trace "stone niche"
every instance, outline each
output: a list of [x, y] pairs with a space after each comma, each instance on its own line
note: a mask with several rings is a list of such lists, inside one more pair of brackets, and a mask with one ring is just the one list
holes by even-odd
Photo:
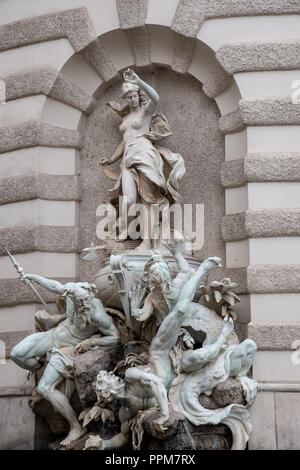
[[[224, 160], [224, 138], [219, 129], [218, 120], [220, 116], [216, 103], [204, 94], [200, 82], [189, 76], [180, 74], [166, 68], [155, 66], [150, 69], [138, 70], [139, 76], [157, 90], [161, 99], [158, 110], [167, 116], [173, 135], [163, 140], [161, 144], [182, 155], [186, 165], [186, 174], [181, 183], [181, 192], [183, 196], [183, 203], [204, 204], [205, 219], [204, 224], [204, 247], [193, 254], [201, 259], [211, 256], [219, 256], [225, 262], [225, 250], [221, 235], [221, 220], [224, 213], [225, 199], [220, 177], [221, 164]], [[81, 129], [84, 135], [84, 144], [81, 154], [80, 170], [82, 186], [82, 199], [80, 205], [80, 222], [82, 241], [82, 246], [88, 246], [92, 240], [101, 244], [101, 240], [96, 240], [96, 226], [100, 219], [96, 217], [96, 208], [107, 199], [107, 192], [115, 183], [104, 175], [103, 168], [98, 166], [101, 157], [111, 156], [121, 141], [119, 127], [121, 120], [115, 112], [105, 104], [112, 99], [121, 103], [121, 80], [98, 90], [95, 95], [98, 101], [96, 108], [83, 124]], [[80, 261], [80, 280], [93, 281], [99, 268], [99, 261], [91, 262]], [[118, 173], [120, 161], [110, 167], [113, 172]]]

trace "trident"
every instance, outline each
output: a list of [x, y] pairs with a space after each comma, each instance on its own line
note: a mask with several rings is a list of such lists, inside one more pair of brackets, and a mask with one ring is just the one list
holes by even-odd
[[13, 256], [5, 245], [4, 244], [4, 248], [11, 260], [17, 272], [20, 279], [24, 282], [29, 285], [32, 290], [38, 298], [45, 308], [48, 313], [50, 314], [54, 314], [54, 313], [51, 309], [46, 303], [40, 294], [31, 282], [30, 280], [23, 279], [24, 277], [24, 271], [23, 269]]

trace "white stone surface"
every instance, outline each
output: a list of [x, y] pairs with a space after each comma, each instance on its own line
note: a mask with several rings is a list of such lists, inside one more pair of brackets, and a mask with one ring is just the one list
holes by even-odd
[[69, 105], [56, 100], [49, 97], [46, 97], [41, 115], [41, 120], [46, 123], [59, 127], [70, 129], [77, 129], [79, 124], [80, 119], [82, 115], [81, 111]]
[[249, 239], [244, 240], [226, 243], [226, 268], [232, 268], [247, 267], [249, 264]]
[[159, 25], [170, 26], [172, 23], [176, 10], [178, 4], [178, 0], [148, 0], [148, 10], [147, 14], [146, 23], [150, 25], [155, 24]]
[[267, 15], [263, 16], [255, 16], [247, 17], [247, 16], [228, 18], [222, 18], [206, 20], [199, 32], [197, 37], [216, 51], [224, 44], [233, 44], [243, 42], [262, 41], [284, 40], [299, 39], [300, 19], [299, 15]]
[[0, 126], [7, 126], [29, 120], [40, 120], [43, 108], [46, 99], [45, 95], [38, 95], [34, 96], [31, 96], [9, 101], [4, 105], [0, 106]]
[[0, 450], [34, 450], [35, 428], [35, 416], [28, 404], [28, 397], [0, 397]]
[[[77, 255], [73, 253], [59, 253], [39, 252], [34, 252], [17, 255], [17, 260], [23, 268], [25, 273], [32, 274], [38, 274], [45, 277], [52, 278], [57, 278], [61, 277], [70, 278], [76, 277], [76, 271]], [[16, 271], [11, 262], [10, 258], [8, 256], [0, 257], [0, 279], [16, 278]]]
[[32, 148], [21, 149], [1, 154], [0, 159], [0, 171], [1, 177], [17, 176], [35, 174], [36, 172], [36, 163], [38, 150], [37, 146]]
[[[35, 330], [35, 323], [34, 316], [35, 312], [44, 308], [41, 304], [34, 303], [32, 304], [26, 304], [0, 308], [0, 332]], [[57, 312], [56, 304], [48, 304], [53, 311]]]
[[74, 50], [67, 39], [59, 39], [57, 40], [47, 41], [39, 43], [0, 52], [0, 70], [2, 71], [1, 75], [4, 76], [15, 73], [30, 71], [35, 68], [38, 68], [42, 66], [50, 66], [59, 70], [74, 53]]
[[215, 100], [220, 111], [222, 116], [223, 115], [235, 111], [239, 106], [239, 100], [241, 99], [241, 95], [239, 89], [237, 85], [233, 80], [231, 84], [223, 93], [222, 93], [218, 96], [217, 96]]
[[278, 208], [299, 208], [300, 202], [300, 183], [296, 182], [267, 182], [265, 183], [248, 183], [248, 193], [249, 209]]
[[251, 320], [256, 323], [261, 322], [272, 322], [289, 323], [297, 321], [300, 321], [300, 294], [292, 293], [285, 294], [250, 294], [251, 316]]
[[[249, 323], [250, 321], [250, 295], [248, 294], [239, 294], [240, 300], [240, 302], [235, 304], [233, 309], [236, 313], [238, 322], [245, 324]], [[234, 281], [234, 279], [231, 280]]]
[[278, 450], [300, 450], [300, 393], [275, 393], [276, 416], [277, 432]]
[[4, 307], [0, 308], [0, 332], [18, 331], [33, 330], [35, 326], [34, 317], [34, 313], [36, 310], [36, 304], [26, 304], [9, 307]]
[[81, 53], [76, 53], [67, 61], [61, 69], [61, 73], [67, 77], [85, 91], [92, 96], [95, 91], [103, 82], [103, 81], [95, 70], [84, 57]]
[[17, 365], [9, 358], [4, 365], [0, 363], [0, 389], [4, 387], [25, 387], [25, 388], [29, 387], [34, 386], [34, 379], [32, 376], [28, 380], [28, 371], [21, 368]]
[[232, 214], [243, 212], [248, 209], [248, 196], [247, 185], [235, 188], [225, 189], [225, 201], [226, 213], [227, 215]]
[[169, 65], [172, 63], [173, 56], [174, 52], [173, 41], [173, 35], [172, 31], [168, 28], [159, 26], [152, 26], [148, 28], [150, 36], [151, 42], [151, 59], [153, 63]]
[[247, 98], [254, 99], [266, 97], [287, 97], [292, 95], [293, 90], [291, 86], [294, 80], [300, 80], [300, 72], [296, 70], [290, 71], [285, 71], [271, 71], [251, 72], [247, 72], [234, 74], [234, 78], [239, 88], [242, 97]]
[[253, 265], [258, 264], [300, 264], [300, 237], [271, 237], [269, 238], [255, 238], [249, 240], [250, 260], [249, 264]]
[[44, 174], [55, 175], [74, 175], [77, 173], [77, 169], [78, 151], [74, 149], [63, 148], [45, 147], [38, 147], [38, 173]]
[[101, 43], [104, 47], [117, 70], [121, 70], [134, 64], [134, 59], [133, 54], [126, 36], [124, 32], [118, 29], [105, 34], [106, 35], [101, 36]]
[[198, 41], [197, 41], [193, 59], [189, 68], [188, 71], [193, 76], [202, 83], [209, 79], [211, 73], [216, 65], [216, 60], [211, 50], [204, 44]]
[[59, 175], [72, 175], [76, 174], [76, 169], [77, 151], [74, 149], [46, 147], [33, 147], [31, 148], [21, 149], [1, 154], [0, 159], [0, 171], [1, 177], [6, 177], [28, 175], [42, 173], [40, 174]]
[[247, 128], [248, 153], [289, 152], [299, 152], [299, 146], [300, 126], [291, 126], [251, 126]]
[[74, 201], [60, 201], [40, 200], [38, 199], [7, 204], [0, 206], [0, 226], [1, 228], [32, 224], [55, 226], [72, 226], [76, 224], [77, 212], [77, 203]]
[[253, 404], [249, 409], [250, 414], [253, 427], [253, 430], [249, 440], [249, 450], [276, 450], [276, 429], [275, 406], [275, 402], [274, 393], [268, 392], [259, 392]]
[[262, 382], [300, 382], [300, 364], [294, 364], [292, 361], [294, 351], [258, 351], [254, 357], [253, 370], [253, 378]]
[[247, 153], [247, 129], [236, 133], [225, 135], [225, 160], [228, 161], [233, 160], [240, 159], [244, 158]]

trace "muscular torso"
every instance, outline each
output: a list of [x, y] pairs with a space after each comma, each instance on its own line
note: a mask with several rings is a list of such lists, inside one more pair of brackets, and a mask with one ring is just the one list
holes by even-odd
[[96, 325], [95, 316], [95, 310], [97, 307], [97, 301], [98, 300], [94, 299], [92, 304], [91, 315], [90, 321], [85, 328], [81, 328], [79, 323], [78, 316], [76, 310], [72, 301], [68, 297], [67, 302], [67, 319], [62, 322], [55, 328], [53, 336], [55, 344], [55, 347], [59, 348], [69, 346], [75, 346], [84, 340], [87, 339], [96, 334], [99, 333], [99, 329]]

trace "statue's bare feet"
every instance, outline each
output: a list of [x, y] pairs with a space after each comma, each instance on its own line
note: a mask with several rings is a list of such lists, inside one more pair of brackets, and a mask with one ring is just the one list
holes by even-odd
[[78, 425], [71, 428], [69, 433], [65, 439], [61, 441], [60, 445], [62, 446], [66, 446], [71, 444], [71, 443], [75, 441], [84, 435], [87, 431], [87, 429], [82, 427], [79, 425]]

